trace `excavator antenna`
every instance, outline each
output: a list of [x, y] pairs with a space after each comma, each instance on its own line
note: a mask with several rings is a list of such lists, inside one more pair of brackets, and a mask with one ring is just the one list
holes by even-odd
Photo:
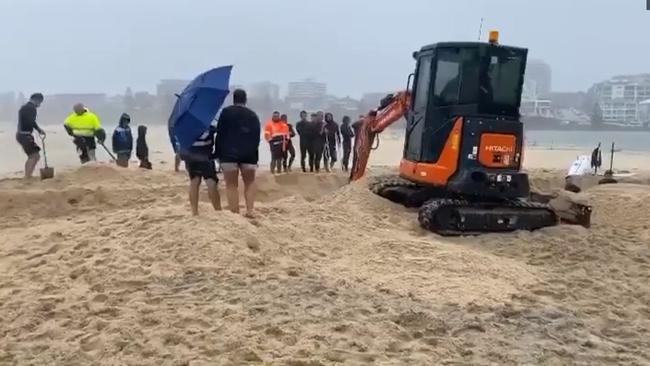
[[481, 40], [482, 30], [484, 18], [482, 17], [481, 17], [478, 33], [478, 41], [480, 41]]

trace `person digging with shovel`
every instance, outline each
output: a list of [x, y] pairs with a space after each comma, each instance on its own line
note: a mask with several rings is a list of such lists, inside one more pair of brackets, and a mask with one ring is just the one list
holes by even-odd
[[30, 100], [20, 108], [18, 115], [18, 123], [16, 137], [17, 142], [20, 144], [28, 158], [25, 163], [25, 179], [32, 178], [33, 172], [40, 158], [40, 154], [41, 148], [36, 144], [33, 133], [36, 129], [42, 140], [46, 135], [45, 131], [41, 129], [36, 122], [37, 114], [37, 110], [45, 98], [41, 93], [36, 93], [30, 96]]
[[[81, 102], [73, 106], [74, 112], [65, 119], [64, 127], [69, 135], [73, 137], [73, 141], [79, 154], [80, 163], [84, 164], [90, 161], [96, 161], [96, 145], [95, 138], [97, 134], [101, 135], [103, 131], [98, 116], [88, 110]], [[100, 142], [103, 143], [103, 139], [99, 138]], [[102, 134], [105, 136], [105, 132]]]

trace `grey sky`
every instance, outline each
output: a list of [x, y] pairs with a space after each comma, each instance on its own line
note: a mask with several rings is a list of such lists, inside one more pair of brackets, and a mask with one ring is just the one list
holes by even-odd
[[581, 90], [614, 74], [650, 72], [650, 12], [645, 10], [645, 0], [364, 0], [0, 0], [0, 90], [59, 92], [81, 92], [102, 91], [117, 93], [130, 86], [135, 90], [153, 90], [160, 78], [189, 78], [209, 67], [233, 63], [233, 83], [272, 80], [284, 87], [288, 81], [310, 77], [328, 82], [331, 91], [340, 95], [358, 96], [365, 91], [382, 91], [403, 88], [408, 74], [413, 68], [412, 52], [425, 44], [444, 41], [477, 39], [480, 18], [485, 17], [484, 32], [495, 27], [501, 31], [501, 43], [529, 48], [531, 57], [544, 59], [552, 66], [554, 90]]

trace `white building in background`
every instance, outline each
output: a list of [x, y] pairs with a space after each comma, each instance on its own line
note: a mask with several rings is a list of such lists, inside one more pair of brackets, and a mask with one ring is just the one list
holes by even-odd
[[306, 80], [292, 82], [288, 83], [288, 87], [286, 100], [291, 110], [307, 110], [312, 111], [324, 109], [326, 105], [327, 87], [327, 83], [318, 82], [311, 79], [304, 79]]
[[552, 102], [547, 99], [534, 99], [532, 100], [522, 100], [520, 108], [520, 113], [524, 116], [544, 117], [549, 118], [553, 118], [552, 107]]
[[639, 74], [637, 75], [628, 75], [616, 76], [604, 82], [594, 85], [600, 108], [605, 122], [614, 123], [620, 123], [630, 125], [638, 125], [642, 123], [642, 103], [650, 99], [650, 74]]
[[552, 103], [550, 99], [545, 99], [550, 96], [552, 89], [552, 74], [550, 66], [543, 61], [532, 59], [527, 62], [522, 93], [520, 112], [523, 116], [553, 118]]
[[639, 104], [640, 112], [639, 110], [641, 124], [646, 127], [650, 126], [650, 98], [639, 103]]

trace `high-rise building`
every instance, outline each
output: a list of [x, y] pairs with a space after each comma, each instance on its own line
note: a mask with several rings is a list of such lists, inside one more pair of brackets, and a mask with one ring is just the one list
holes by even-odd
[[616, 76], [606, 81], [597, 84], [593, 86], [597, 96], [597, 100], [603, 115], [603, 121], [614, 123], [635, 124], [641, 122], [641, 103], [650, 99], [650, 74], [640, 74], [636, 75], [626, 75]]
[[544, 98], [548, 98], [552, 90], [552, 73], [551, 68], [548, 64], [541, 60], [530, 59], [527, 63], [522, 96], [522, 99], [527, 100], [534, 100]]
[[286, 100], [291, 110], [311, 110], [309, 111], [319, 110], [325, 108], [327, 92], [327, 84], [310, 79], [306, 79], [302, 81], [290, 82], [288, 85]]

